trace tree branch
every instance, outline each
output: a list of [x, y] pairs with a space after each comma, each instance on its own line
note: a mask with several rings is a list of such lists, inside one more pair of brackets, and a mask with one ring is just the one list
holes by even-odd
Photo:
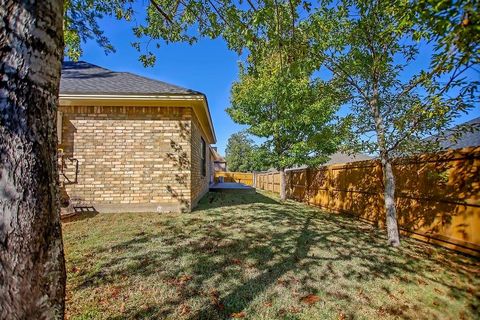
[[151, 3], [156, 9], [165, 19], [166, 20], [171, 24], [173, 24], [173, 22], [171, 18], [162, 10], [158, 3], [154, 0], [150, 0]]
[[291, 24], [292, 30], [292, 41], [294, 40], [295, 36], [295, 10], [294, 6], [292, 2], [292, 0], [289, 0], [289, 2], [292, 18], [292, 26]]
[[247, 1], [252, 9], [255, 11], [257, 11], [256, 7], [254, 5], [251, 1], [252, 0], [247, 0]]
[[[333, 58], [325, 56], [325, 59], [331, 63], [336, 68], [341, 71], [342, 75], [346, 78], [347, 82], [355, 88], [363, 98], [364, 100], [368, 102], [369, 101], [369, 97], [365, 94], [364, 90], [355, 82], [347, 72], [343, 70], [343, 69], [338, 63], [334, 62]], [[338, 72], [333, 68], [331, 66], [325, 65], [326, 68], [333, 73], [338, 75]]]

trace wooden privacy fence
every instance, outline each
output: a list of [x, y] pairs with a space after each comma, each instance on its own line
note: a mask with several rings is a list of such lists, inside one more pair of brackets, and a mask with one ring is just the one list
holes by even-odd
[[217, 182], [219, 177], [224, 177], [224, 182], [237, 182], [242, 183], [246, 185], [252, 186], [253, 184], [253, 175], [252, 173], [232, 172], [215, 172], [214, 177], [214, 181]]
[[[396, 205], [401, 232], [428, 242], [434, 243], [469, 254], [480, 256], [480, 147], [452, 150], [440, 153], [396, 160], [393, 166], [396, 182]], [[385, 220], [383, 197], [382, 169], [377, 159], [346, 164], [326, 166], [314, 169], [287, 170], [286, 190], [289, 198], [308, 203], [332, 211], [349, 213], [380, 226], [384, 226]], [[280, 179], [278, 171], [255, 174], [256, 188], [276, 192], [280, 192]]]

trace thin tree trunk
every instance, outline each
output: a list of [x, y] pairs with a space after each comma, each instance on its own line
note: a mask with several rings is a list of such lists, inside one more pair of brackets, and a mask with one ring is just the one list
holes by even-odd
[[386, 214], [386, 221], [388, 240], [389, 245], [395, 246], [399, 246], [400, 244], [395, 203], [395, 179], [393, 173], [392, 166], [391, 162], [387, 159], [381, 159], [382, 165], [384, 188], [384, 198]]
[[56, 110], [63, 51], [62, 23], [63, 19], [63, 0], [25, 1], [0, 0], [0, 83], [0, 280], [0, 319], [64, 319], [65, 269], [57, 192], [58, 187], [57, 162]]
[[280, 174], [280, 200], [282, 201], [286, 201], [286, 176], [285, 169], [283, 168], [279, 170]]
[[385, 137], [385, 131], [382, 116], [379, 109], [378, 93], [378, 89], [375, 82], [373, 89], [373, 97], [370, 102], [370, 107], [374, 117], [378, 147], [379, 145], [380, 158], [382, 166], [384, 190], [384, 203], [385, 209], [387, 230], [388, 244], [392, 246], [399, 246], [400, 244], [395, 203], [395, 181], [389, 156], [387, 152], [387, 149]]

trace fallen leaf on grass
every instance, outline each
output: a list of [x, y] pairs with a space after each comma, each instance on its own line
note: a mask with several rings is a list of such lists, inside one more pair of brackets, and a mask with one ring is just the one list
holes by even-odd
[[241, 265], [242, 263], [243, 262], [239, 259], [231, 259], [231, 263], [237, 265]]
[[264, 307], [272, 307], [272, 302], [265, 302], [264, 305]]
[[278, 315], [283, 317], [284, 316], [289, 313], [294, 314], [300, 313], [301, 311], [301, 309], [297, 307], [293, 306], [292, 306], [288, 308], [288, 310], [284, 308], [279, 309], [278, 314]]
[[300, 312], [301, 310], [300, 308], [292, 306], [293, 307], [290, 307], [288, 311], [293, 314], [296, 314]]
[[246, 316], [245, 312], [241, 311], [243, 312], [233, 313], [231, 314], [231, 318], [236, 318], [234, 319], [243, 318]]
[[278, 279], [277, 282], [278, 285], [282, 286], [287, 287], [289, 283], [288, 280], [284, 279]]
[[124, 313], [125, 311], [125, 303], [122, 303], [120, 307], [120, 313]]
[[345, 320], [347, 319], [345, 313], [341, 312], [340, 311], [338, 318], [338, 320]]
[[193, 276], [189, 275], [183, 275], [179, 277], [178, 280], [180, 283], [184, 283], [189, 281], [193, 279]]
[[179, 314], [183, 316], [189, 314], [191, 310], [191, 307], [190, 306], [186, 304], [182, 304], [179, 309]]
[[188, 282], [192, 280], [194, 278], [190, 275], [183, 275], [181, 276], [176, 278], [172, 278], [165, 280], [165, 282], [171, 285], [178, 286], [183, 286]]
[[214, 289], [212, 290], [211, 290], [209, 294], [210, 294], [211, 303], [215, 306], [215, 308], [221, 311], [222, 310], [224, 310], [224, 306], [219, 297], [220, 295], [218, 291]]
[[316, 295], [310, 294], [306, 296], [302, 298], [301, 297], [301, 302], [306, 303], [304, 304], [312, 305], [320, 301], [320, 297]]
[[404, 306], [388, 306], [386, 307], [380, 307], [377, 312], [381, 315], [383, 316], [388, 315], [390, 315], [398, 317], [402, 315], [403, 313]]
[[112, 287], [109, 291], [110, 291], [110, 294], [111, 298], [117, 298], [121, 291], [121, 289], [122, 288], [114, 286], [116, 287]]

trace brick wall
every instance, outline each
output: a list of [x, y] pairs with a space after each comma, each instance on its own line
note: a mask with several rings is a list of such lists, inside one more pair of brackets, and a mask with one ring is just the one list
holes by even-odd
[[59, 147], [64, 149], [65, 159], [73, 158], [78, 160], [78, 171], [75, 175], [75, 161], [65, 160], [64, 177], [60, 177], [65, 183], [65, 191], [74, 202], [80, 202], [86, 206], [92, 205], [100, 211], [189, 211], [192, 205], [192, 189], [196, 198], [203, 190], [203, 184], [200, 188], [197, 181], [190, 187], [191, 178], [197, 177], [197, 167], [192, 165], [192, 177], [191, 170], [192, 161], [197, 162], [196, 155], [191, 154], [191, 141], [195, 150], [199, 149], [194, 138], [199, 135], [197, 126], [191, 134], [193, 113], [191, 108], [167, 107], [142, 107], [62, 106], [62, 140]]
[[[208, 143], [206, 138], [204, 134], [201, 129], [196, 117], [193, 117], [192, 126], [191, 144], [192, 146], [191, 160], [192, 166], [191, 174], [192, 184], [192, 203], [194, 207], [198, 202], [208, 190], [211, 177], [210, 170], [211, 172], [211, 153], [208, 147]], [[207, 144], [206, 151], [206, 172], [205, 176], [202, 175], [201, 168], [201, 138], [203, 137]]]

